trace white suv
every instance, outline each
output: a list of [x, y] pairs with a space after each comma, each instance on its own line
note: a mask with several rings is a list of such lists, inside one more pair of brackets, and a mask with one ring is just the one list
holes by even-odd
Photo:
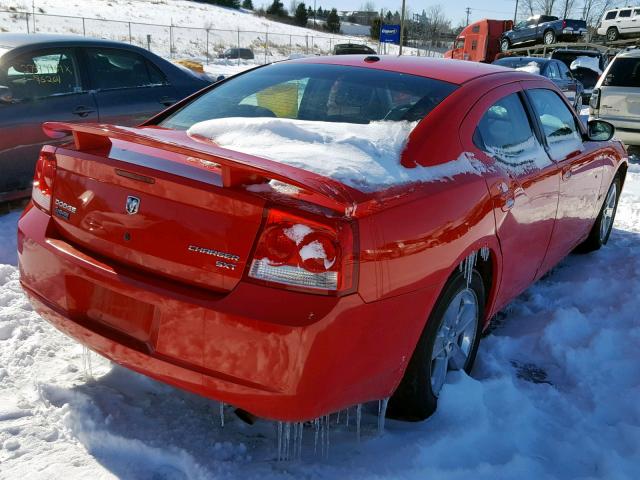
[[636, 36], [640, 35], [640, 6], [636, 7], [627, 7], [609, 10], [605, 12], [597, 30], [598, 35], [606, 36], [608, 41], [613, 41], [617, 40], [622, 36]]
[[616, 137], [627, 145], [640, 146], [640, 48], [629, 48], [616, 56], [609, 64], [597, 82], [592, 94], [589, 106], [589, 119], [600, 119], [615, 125]]

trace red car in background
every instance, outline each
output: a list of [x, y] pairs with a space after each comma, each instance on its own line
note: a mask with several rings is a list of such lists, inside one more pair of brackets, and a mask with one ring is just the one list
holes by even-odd
[[[421, 420], [433, 412], [448, 369], [471, 370], [483, 329], [494, 314], [577, 247], [593, 251], [608, 241], [627, 167], [626, 153], [607, 122], [595, 121], [585, 128], [557, 86], [545, 79], [495, 66], [423, 58], [344, 56], [308, 58], [261, 67], [217, 84], [170, 108], [139, 128], [98, 125], [45, 124], [45, 130], [54, 137], [73, 133], [74, 143], [43, 149], [38, 163], [32, 200], [18, 223], [20, 280], [35, 309], [56, 327], [111, 360], [162, 381], [236, 406], [257, 416], [288, 421], [308, 420], [363, 402], [390, 397], [388, 415], [398, 418]], [[382, 169], [335, 168], [335, 174], [322, 174], [343, 146], [340, 142], [324, 147], [322, 128], [355, 132], [411, 126], [400, 156]], [[276, 161], [268, 152], [272, 147], [286, 155], [289, 145], [265, 146], [264, 154], [241, 152], [224, 146], [226, 134], [245, 142], [256, 134], [255, 125], [277, 126], [270, 133], [294, 134], [300, 153], [297, 163]], [[393, 138], [356, 138], [348, 140], [374, 159]], [[212, 140], [193, 126], [246, 123]], [[326, 161], [311, 162], [319, 144]]]

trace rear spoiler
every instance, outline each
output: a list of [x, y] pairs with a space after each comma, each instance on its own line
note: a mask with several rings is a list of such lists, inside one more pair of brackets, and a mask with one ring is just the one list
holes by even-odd
[[220, 147], [208, 139], [198, 136], [189, 136], [185, 132], [152, 127], [129, 128], [103, 124], [76, 124], [57, 122], [45, 122], [42, 129], [49, 138], [60, 139], [72, 134], [76, 150], [83, 152], [110, 148], [113, 140], [125, 141], [137, 144], [161, 149], [182, 155], [194, 156], [220, 165], [223, 187], [230, 188], [276, 180], [296, 187], [302, 190], [299, 198], [325, 207], [349, 217], [354, 216], [359, 205], [371, 200], [370, 196], [331, 178], [278, 162]]

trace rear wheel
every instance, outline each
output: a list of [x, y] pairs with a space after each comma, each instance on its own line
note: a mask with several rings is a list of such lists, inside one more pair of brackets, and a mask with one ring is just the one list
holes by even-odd
[[616, 27], [612, 27], [607, 30], [606, 37], [608, 41], [615, 41], [619, 39], [619, 32], [617, 28]]
[[621, 187], [620, 177], [616, 176], [611, 185], [606, 195], [604, 203], [587, 239], [578, 247], [578, 251], [583, 252], [587, 252], [597, 250], [607, 243], [610, 236], [615, 218]]
[[413, 421], [422, 420], [430, 416], [436, 409], [438, 396], [444, 384], [448, 370], [464, 370], [469, 373], [475, 360], [480, 337], [481, 322], [485, 304], [485, 294], [483, 282], [478, 272], [474, 269], [470, 283], [458, 272], [448, 281], [428, 320], [427, 324], [420, 338], [402, 381], [389, 402], [387, 413], [390, 417]]
[[544, 33], [543, 40], [544, 45], [549, 45], [554, 44], [556, 40], [556, 36], [554, 31], [550, 30], [549, 30]]
[[507, 38], [503, 38], [505, 39], [502, 39], [500, 44], [500, 48], [502, 52], [507, 52], [509, 49], [511, 45], [509, 40]]

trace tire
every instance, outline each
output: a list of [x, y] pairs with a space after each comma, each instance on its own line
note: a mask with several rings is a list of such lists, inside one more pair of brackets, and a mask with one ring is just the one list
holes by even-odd
[[606, 35], [607, 41], [613, 42], [614, 41], [618, 40], [620, 36], [619, 33], [618, 29], [615, 27], [611, 27], [607, 30]]
[[594, 251], [599, 249], [608, 242], [611, 232], [617, 210], [618, 203], [621, 191], [621, 181], [619, 176], [616, 176], [610, 186], [598, 216], [587, 238], [578, 248], [578, 252], [583, 253]]
[[[485, 305], [485, 296], [484, 285], [478, 272], [473, 269], [471, 281], [468, 285], [466, 280], [458, 270], [445, 286], [431, 313], [400, 384], [389, 401], [387, 412], [387, 417], [410, 421], [420, 421], [426, 419], [436, 410], [439, 391], [444, 383], [446, 372], [451, 369], [464, 369], [468, 374], [473, 367], [481, 334], [481, 326]], [[447, 337], [446, 328], [459, 318], [465, 318], [467, 326], [459, 337], [454, 335]], [[434, 348], [437, 336], [440, 340], [438, 344], [443, 346], [434, 359]], [[465, 349], [468, 353], [463, 357], [453, 354], [456, 352], [464, 354]], [[466, 312], [464, 317], [458, 316], [461, 311]], [[462, 327], [459, 322], [456, 332]], [[475, 302], [475, 313], [471, 314]]]
[[546, 45], [551, 45], [555, 43], [556, 41], [556, 36], [554, 31], [550, 30], [547, 31], [543, 33], [543, 43]]
[[502, 52], [506, 52], [510, 49], [511, 45], [509, 39], [505, 38], [503, 38], [500, 43], [500, 49]]

